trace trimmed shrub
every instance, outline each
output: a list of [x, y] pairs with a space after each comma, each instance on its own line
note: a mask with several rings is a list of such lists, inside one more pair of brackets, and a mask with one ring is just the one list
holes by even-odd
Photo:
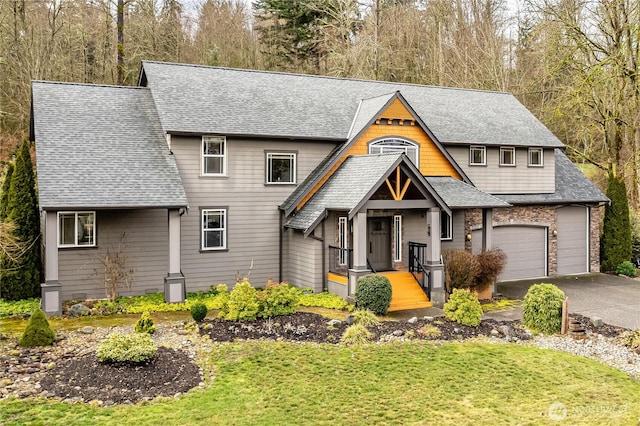
[[377, 274], [370, 274], [362, 277], [356, 282], [355, 300], [357, 309], [368, 309], [377, 315], [386, 315], [391, 302], [392, 292], [391, 284], [388, 278]]
[[344, 332], [341, 338], [341, 343], [348, 345], [356, 345], [368, 343], [372, 337], [372, 333], [362, 324], [355, 324], [348, 327]]
[[55, 339], [55, 333], [51, 328], [47, 319], [44, 313], [41, 309], [36, 309], [30, 318], [26, 328], [19, 342], [19, 345], [24, 347], [47, 346], [52, 344]]
[[481, 271], [480, 263], [476, 256], [464, 250], [459, 250], [443, 250], [442, 252], [445, 268], [445, 281], [447, 290], [449, 293], [456, 288], [469, 288], [473, 286]]
[[150, 315], [149, 310], [142, 313], [140, 318], [135, 325], [135, 331], [139, 333], [143, 333], [154, 334], [156, 330], [155, 325]]
[[557, 333], [561, 331], [562, 311], [562, 307], [565, 295], [559, 288], [552, 284], [541, 283], [532, 285], [525, 296], [523, 303], [523, 322], [524, 326], [534, 331], [550, 334]]
[[248, 280], [246, 279], [236, 285], [229, 295], [229, 299], [226, 305], [222, 310], [220, 314], [224, 319], [236, 321], [249, 320], [253, 320], [257, 319], [260, 308], [256, 289], [252, 287]]
[[153, 358], [157, 350], [156, 346], [148, 333], [142, 333], [124, 334], [115, 332], [108, 335], [106, 339], [97, 347], [96, 352], [99, 361], [105, 363], [112, 363], [123, 362], [135, 364], [145, 362]]
[[477, 255], [476, 256], [480, 269], [475, 281], [475, 286], [477, 291], [481, 291], [493, 284], [506, 265], [506, 261], [507, 257], [503, 250], [496, 248], [492, 248], [492, 249], [484, 251]]
[[312, 294], [302, 293], [300, 297], [299, 306], [316, 307], [321, 307], [330, 309], [347, 310], [351, 311], [354, 307], [341, 297], [335, 294], [326, 292]]
[[263, 318], [268, 318], [276, 316], [287, 315], [295, 313], [300, 299], [300, 291], [286, 283], [279, 284], [269, 280], [264, 289], [258, 295], [260, 306], [259, 316]]
[[206, 316], [208, 312], [208, 308], [207, 307], [204, 303], [200, 302], [195, 302], [197, 303], [192, 304], [190, 308], [190, 313], [195, 322], [199, 322], [203, 321]]
[[368, 326], [380, 324], [380, 322], [375, 314], [371, 311], [367, 309], [356, 309], [351, 315], [353, 319], [353, 324], [360, 324], [366, 326]]
[[636, 268], [632, 262], [628, 261], [623, 262], [617, 266], [616, 271], [617, 274], [631, 277], [635, 277], [637, 275], [637, 271]]
[[443, 307], [446, 319], [452, 321], [469, 326], [477, 327], [480, 323], [483, 311], [476, 295], [467, 290], [453, 289], [453, 292], [448, 300]]

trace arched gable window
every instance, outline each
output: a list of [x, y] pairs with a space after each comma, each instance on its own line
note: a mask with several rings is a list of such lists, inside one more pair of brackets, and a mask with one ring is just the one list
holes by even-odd
[[396, 138], [383, 138], [375, 141], [369, 144], [369, 154], [391, 153], [404, 152], [410, 160], [418, 167], [418, 154], [419, 146], [415, 143], [404, 139]]

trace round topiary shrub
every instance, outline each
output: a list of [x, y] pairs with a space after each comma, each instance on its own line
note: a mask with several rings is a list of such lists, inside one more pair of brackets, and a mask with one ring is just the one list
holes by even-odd
[[208, 312], [208, 310], [207, 306], [203, 303], [199, 301], [191, 305], [190, 309], [190, 313], [195, 322], [199, 322], [203, 321], [206, 316]]
[[155, 325], [150, 315], [149, 311], [142, 312], [142, 314], [140, 319], [136, 322], [135, 327], [135, 331], [139, 333], [146, 333], [151, 334], [155, 333], [156, 329]]
[[148, 333], [140, 333], [124, 334], [115, 332], [108, 335], [106, 339], [97, 347], [96, 352], [99, 361], [105, 363], [112, 363], [123, 362], [136, 364], [148, 361], [155, 355], [157, 348], [151, 337]]
[[557, 333], [561, 331], [562, 313], [562, 307], [565, 295], [559, 288], [552, 284], [541, 283], [532, 285], [525, 296], [523, 303], [523, 325], [533, 331], [549, 334]]
[[454, 288], [449, 300], [445, 303], [443, 307], [446, 319], [452, 321], [465, 325], [476, 327], [480, 324], [483, 311], [476, 295], [467, 290], [456, 289]]
[[37, 309], [33, 313], [21, 338], [18, 345], [25, 347], [47, 346], [52, 344], [55, 339], [55, 332], [52, 330], [44, 313], [41, 309]]
[[367, 309], [378, 315], [386, 315], [391, 302], [392, 292], [392, 287], [388, 278], [384, 276], [376, 274], [370, 274], [362, 277], [356, 282], [355, 303], [357, 308], [363, 310]]

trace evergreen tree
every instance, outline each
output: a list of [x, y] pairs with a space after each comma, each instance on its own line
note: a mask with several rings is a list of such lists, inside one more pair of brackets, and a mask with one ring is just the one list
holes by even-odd
[[610, 173], [607, 184], [606, 192], [607, 196], [611, 201], [605, 208], [605, 212], [603, 228], [603, 234], [601, 240], [601, 269], [604, 271], [615, 271], [617, 266], [622, 262], [631, 260], [631, 232], [629, 212], [629, 206], [625, 182]]
[[38, 296], [40, 292], [41, 260], [40, 243], [40, 223], [36, 196], [34, 171], [30, 155], [30, 141], [25, 141], [18, 150], [8, 192], [6, 208], [6, 220], [12, 223], [15, 228], [13, 232], [17, 241], [26, 248], [19, 258], [12, 262], [3, 262], [0, 273], [1, 297], [8, 300], [16, 300]]
[[14, 170], [13, 162], [10, 162], [7, 167], [5, 177], [2, 186], [0, 194], [0, 221], [4, 221], [7, 216], [7, 206], [9, 190], [11, 182], [12, 175]]

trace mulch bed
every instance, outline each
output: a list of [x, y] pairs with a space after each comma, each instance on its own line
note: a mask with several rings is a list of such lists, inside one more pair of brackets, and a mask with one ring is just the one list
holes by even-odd
[[80, 357], [67, 359], [57, 364], [40, 382], [42, 389], [48, 391], [50, 396], [88, 402], [94, 400], [102, 401], [106, 405], [138, 402], [158, 396], [173, 396], [178, 393], [183, 393], [197, 386], [202, 380], [200, 369], [184, 352], [160, 346], [152, 361], [135, 365], [123, 363], [115, 364], [104, 364], [99, 362], [95, 354], [88, 354]]

